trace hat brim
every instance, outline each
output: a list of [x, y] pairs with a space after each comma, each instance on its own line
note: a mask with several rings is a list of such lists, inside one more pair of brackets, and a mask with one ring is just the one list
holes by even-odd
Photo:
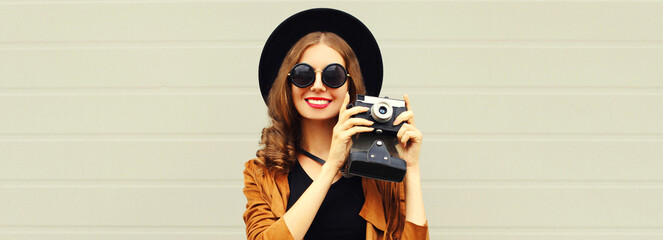
[[319, 31], [335, 33], [347, 42], [354, 52], [358, 60], [366, 89], [366, 95], [379, 96], [383, 77], [383, 63], [378, 44], [371, 32], [363, 23], [353, 16], [340, 10], [325, 8], [317, 8], [303, 11], [296, 14], [283, 21], [272, 33], [266, 42], [261, 55], [259, 66], [259, 84], [263, 99], [267, 104], [267, 97], [281, 65], [287, 53], [298, 40], [309, 33]]

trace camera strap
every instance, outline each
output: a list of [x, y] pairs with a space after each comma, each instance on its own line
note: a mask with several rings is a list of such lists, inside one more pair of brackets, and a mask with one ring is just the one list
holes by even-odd
[[324, 164], [326, 161], [312, 154], [298, 146], [297, 147], [297, 151], [312, 159], [317, 162], [321, 164]]

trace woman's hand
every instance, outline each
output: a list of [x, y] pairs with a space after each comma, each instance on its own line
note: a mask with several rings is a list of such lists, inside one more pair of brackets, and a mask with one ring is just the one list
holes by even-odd
[[423, 135], [415, 126], [415, 121], [408, 95], [406, 93], [403, 98], [405, 102], [407, 111], [400, 114], [394, 121], [394, 125], [398, 125], [402, 122], [405, 122], [400, 129], [397, 134], [399, 142], [396, 147], [400, 157], [407, 162], [407, 168], [414, 167], [419, 167], [419, 156]]
[[369, 132], [373, 131], [373, 127], [366, 127], [371, 126], [373, 122], [369, 120], [360, 118], [351, 118], [351, 116], [368, 111], [370, 108], [357, 106], [347, 109], [346, 108], [350, 99], [349, 93], [346, 93], [343, 103], [339, 112], [338, 121], [333, 130], [332, 140], [328, 157], [327, 162], [331, 163], [337, 169], [341, 169], [347, 157], [352, 145], [352, 136], [358, 133], [365, 132]]

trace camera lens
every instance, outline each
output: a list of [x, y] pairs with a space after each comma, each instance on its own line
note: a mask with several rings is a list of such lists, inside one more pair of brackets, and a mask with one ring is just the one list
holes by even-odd
[[383, 123], [387, 122], [391, 119], [392, 115], [392, 108], [390, 104], [386, 102], [376, 102], [371, 108], [370, 113], [373, 119], [378, 122]]
[[379, 110], [378, 111], [382, 114], [386, 114], [387, 112], [387, 108], [384, 106], [380, 106]]

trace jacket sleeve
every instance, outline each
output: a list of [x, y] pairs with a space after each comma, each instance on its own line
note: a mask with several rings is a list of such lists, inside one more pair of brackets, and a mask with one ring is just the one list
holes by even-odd
[[250, 161], [246, 163], [244, 173], [244, 194], [247, 199], [246, 209], [243, 216], [246, 227], [247, 240], [292, 240], [293, 238], [283, 219], [275, 216], [270, 207], [271, 200], [268, 196], [271, 194], [265, 192], [266, 186], [261, 185], [266, 183], [262, 179], [264, 176], [257, 177], [255, 166]]
[[403, 231], [401, 235], [401, 240], [429, 240], [428, 226], [426, 222], [423, 226], [420, 226], [406, 220]]

